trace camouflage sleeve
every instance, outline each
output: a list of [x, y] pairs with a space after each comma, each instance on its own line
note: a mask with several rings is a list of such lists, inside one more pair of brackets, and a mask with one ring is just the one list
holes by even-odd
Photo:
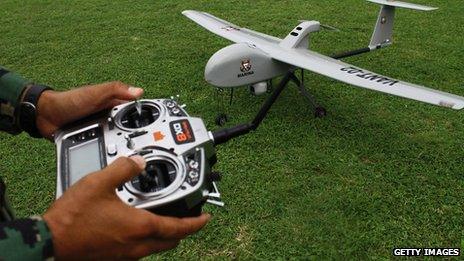
[[18, 219], [0, 224], [0, 260], [44, 260], [53, 258], [53, 246], [51, 234], [45, 222], [39, 217], [34, 217], [26, 219]]
[[12, 134], [17, 134], [21, 132], [21, 130], [18, 125], [16, 117], [18, 113], [16, 109], [17, 108], [21, 98], [21, 96], [25, 89], [33, 83], [23, 78], [19, 75], [15, 73], [11, 72], [4, 68], [0, 66], [0, 131], [5, 131]]

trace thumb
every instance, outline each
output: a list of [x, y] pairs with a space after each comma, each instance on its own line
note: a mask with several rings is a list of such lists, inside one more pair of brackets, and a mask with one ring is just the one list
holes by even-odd
[[129, 158], [127, 157], [121, 157], [108, 166], [103, 170], [103, 174], [102, 181], [105, 185], [104, 186], [112, 191], [117, 187], [124, 183], [128, 181], [139, 174], [145, 169], [146, 165], [146, 160], [141, 156], [137, 155]]
[[142, 88], [135, 87], [119, 82], [111, 82], [106, 84], [104, 88], [102, 88], [102, 91], [105, 91], [110, 97], [114, 99], [127, 100], [132, 100], [140, 98], [144, 92]]
[[135, 87], [133, 87], [121, 82], [116, 81], [114, 82], [110, 82], [97, 85], [93, 88], [94, 93], [93, 98], [101, 101], [100, 103], [106, 104], [112, 100], [128, 100], [126, 101], [137, 99], [141, 97], [143, 93], [143, 89]]

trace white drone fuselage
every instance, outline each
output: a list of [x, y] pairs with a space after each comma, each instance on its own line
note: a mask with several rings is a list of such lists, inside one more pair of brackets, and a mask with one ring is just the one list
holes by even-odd
[[269, 80], [285, 73], [291, 69], [290, 65], [276, 61], [255, 46], [244, 43], [238, 43], [227, 46], [215, 53], [209, 60], [205, 68], [205, 78], [208, 83], [218, 87], [234, 87], [251, 85]]
[[[253, 93], [257, 95], [265, 93], [268, 88], [268, 81], [284, 74], [290, 70], [297, 68], [290, 64], [281, 62], [273, 58], [254, 44], [241, 42], [230, 45], [216, 52], [209, 60], [205, 68], [205, 78], [208, 83], [218, 87], [231, 87], [250, 86]], [[262, 35], [267, 39], [259, 44], [262, 45], [278, 45], [284, 48], [295, 48], [308, 49], [310, 34], [320, 30], [322, 25], [317, 21], [303, 21], [283, 40], [266, 35]], [[230, 26], [223, 29], [227, 31], [242, 30], [236, 27]]]
[[[230, 45], [216, 52], [209, 60], [205, 68], [205, 78], [208, 83], [218, 87], [234, 87], [255, 85], [256, 87], [265, 85], [269, 80], [284, 74], [290, 70], [297, 67], [287, 63], [280, 62], [252, 43], [242, 43], [244, 42]], [[277, 45], [282, 48], [289, 49], [301, 49], [305, 50], [309, 49], [310, 33], [317, 32], [321, 29], [321, 24], [317, 21], [302, 21], [284, 40], [263, 34], [261, 36], [266, 40], [259, 43], [262, 45]], [[224, 29], [227, 31], [244, 30], [231, 26]]]

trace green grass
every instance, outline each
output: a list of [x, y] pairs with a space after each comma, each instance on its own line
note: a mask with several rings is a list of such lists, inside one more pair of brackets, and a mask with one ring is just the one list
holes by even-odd
[[[250, 259], [367, 259], [390, 259], [393, 247], [460, 247], [464, 241], [463, 117], [463, 113], [356, 88], [308, 73], [306, 79], [321, 103], [328, 107], [329, 117], [315, 120], [308, 105], [293, 87], [287, 89], [256, 132], [219, 147], [217, 169], [225, 174], [220, 186], [226, 208], [205, 207], [215, 216], [202, 232], [184, 241], [177, 249], [156, 256], [165, 259], [229, 258]], [[314, 19], [340, 28], [341, 32], [323, 32], [312, 35], [312, 48], [326, 54], [366, 46], [378, 12], [378, 6], [359, 0], [301, 0], [272, 2], [268, 1], [199, 1], [103, 1], [1, 0], [0, 5], [0, 63], [30, 78], [62, 90], [86, 84], [117, 80], [144, 87], [147, 98], [164, 97], [180, 94], [190, 113], [204, 118], [209, 128], [214, 129], [214, 117], [218, 109], [214, 97], [215, 91], [203, 80], [203, 69], [209, 57], [229, 42], [207, 32], [180, 14], [183, 9], [195, 9], [209, 12], [237, 24], [283, 38], [299, 19]], [[464, 28], [462, 24], [463, 1], [417, 0], [413, 2], [440, 6], [438, 11], [428, 13], [398, 10], [394, 46], [374, 53], [347, 59], [349, 63], [400, 79], [463, 95]], [[0, 134], [0, 172], [8, 184], [11, 201], [20, 217], [43, 213], [54, 198], [56, 172], [54, 146], [50, 142], [29, 139], [25, 134], [14, 136]], [[240, 89], [229, 112], [233, 117], [230, 125], [251, 119], [266, 97], [251, 97], [245, 89]]]

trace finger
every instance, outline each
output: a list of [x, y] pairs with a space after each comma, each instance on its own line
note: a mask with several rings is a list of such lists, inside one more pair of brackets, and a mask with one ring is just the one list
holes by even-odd
[[147, 256], [151, 254], [156, 253], [163, 251], [169, 250], [174, 248], [179, 244], [179, 240], [163, 240], [148, 239], [137, 242], [135, 246], [131, 247], [131, 250], [129, 250], [131, 258], [139, 258]]
[[145, 159], [138, 155], [129, 158], [127, 157], [121, 157], [105, 168], [102, 172], [102, 181], [108, 189], [113, 190], [117, 187], [124, 183], [128, 181], [137, 175], [141, 173], [142, 170], [145, 169], [146, 163]]
[[197, 217], [179, 218], [162, 216], [154, 215], [153, 222], [154, 222], [153, 226], [152, 235], [158, 237], [166, 239], [182, 239], [188, 236], [197, 232], [205, 226], [211, 218], [211, 215], [203, 213], [203, 214]]
[[82, 87], [84, 88], [78, 88], [73, 90], [74, 93], [71, 96], [75, 98], [80, 96], [80, 99], [73, 99], [78, 101], [77, 107], [81, 109], [86, 109], [94, 112], [113, 107], [114, 104], [112, 103], [114, 100], [131, 101], [140, 98], [144, 92], [143, 89], [130, 86], [121, 82], [110, 82], [97, 85]]
[[110, 82], [88, 87], [93, 89], [92, 92], [94, 98], [102, 102], [109, 101], [114, 99], [129, 100], [133, 100], [141, 97], [143, 93], [143, 89], [131, 86], [121, 82], [116, 81], [114, 82]]
[[92, 96], [96, 101], [97, 109], [96, 107], [96, 111], [114, 107], [115, 105], [113, 100], [130, 101], [137, 99], [143, 95], [143, 89], [130, 86], [126, 84], [119, 82], [111, 82], [104, 84], [93, 86]]
[[120, 104], [118, 101], [125, 102], [134, 100], [140, 97], [143, 93], [143, 89], [129, 86], [129, 85], [119, 82], [112, 82], [96, 85], [83, 87], [74, 89], [70, 91], [59, 93], [61, 97], [59, 100], [61, 105], [60, 107], [63, 111], [61, 116], [57, 115], [56, 117], [60, 119], [59, 125], [65, 124], [99, 111], [113, 107]]

